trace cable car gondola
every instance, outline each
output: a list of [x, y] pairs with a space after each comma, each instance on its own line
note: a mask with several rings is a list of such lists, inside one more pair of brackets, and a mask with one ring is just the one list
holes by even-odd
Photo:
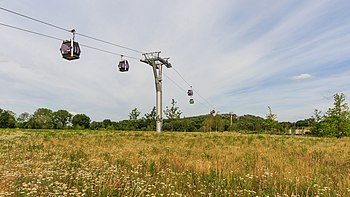
[[123, 57], [122, 55], [121, 58], [122, 60], [119, 62], [118, 67], [120, 72], [127, 72], [129, 69], [129, 64], [127, 60], [123, 59]]
[[188, 96], [192, 97], [193, 95], [193, 91], [194, 90], [190, 89], [187, 91]]
[[190, 89], [187, 91], [187, 95], [190, 97], [194, 96], [193, 95], [192, 85], [191, 87], [190, 85]]
[[74, 41], [75, 35], [75, 31], [74, 28], [71, 32], [73, 33], [73, 37], [71, 40], [67, 40], [63, 41], [60, 49], [62, 57], [65, 59], [70, 61], [73, 60], [79, 59], [81, 51], [79, 46], [78, 42]]
[[187, 94], [190, 98], [189, 102], [191, 105], [194, 104], [194, 99], [191, 97], [193, 97], [193, 93], [192, 86], [190, 86], [190, 88], [187, 92]]

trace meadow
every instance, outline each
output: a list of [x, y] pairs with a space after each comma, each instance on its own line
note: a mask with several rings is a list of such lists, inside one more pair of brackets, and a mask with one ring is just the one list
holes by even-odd
[[102, 131], [68, 131], [46, 130], [0, 130], [0, 196], [350, 196], [350, 138], [319, 138], [299, 136], [287, 136], [229, 133], [173, 133]]

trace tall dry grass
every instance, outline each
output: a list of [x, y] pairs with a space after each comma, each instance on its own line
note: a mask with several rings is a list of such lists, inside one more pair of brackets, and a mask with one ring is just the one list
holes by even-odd
[[294, 196], [350, 196], [350, 142], [349, 138], [338, 139], [334, 138], [319, 138], [295, 136], [247, 135], [232, 133], [169, 133], [137, 132], [77, 131], [42, 131], [0, 130], [0, 196], [159, 196]]

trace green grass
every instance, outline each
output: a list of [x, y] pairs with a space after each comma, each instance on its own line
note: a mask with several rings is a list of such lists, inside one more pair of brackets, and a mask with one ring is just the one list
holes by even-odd
[[233, 133], [170, 133], [138, 132], [84, 131], [24, 130], [0, 130], [0, 196], [155, 196], [294, 196], [350, 196], [350, 138], [320, 138], [293, 136], [279, 136], [260, 134], [248, 135]]

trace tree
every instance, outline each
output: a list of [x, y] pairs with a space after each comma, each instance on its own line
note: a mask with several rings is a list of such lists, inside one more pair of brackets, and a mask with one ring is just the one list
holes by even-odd
[[90, 123], [90, 129], [95, 130], [100, 130], [98, 129], [104, 128], [103, 125], [103, 123], [102, 122], [98, 122], [94, 121]]
[[202, 124], [203, 126], [203, 131], [206, 132], [210, 132], [212, 131], [213, 117], [210, 113], [209, 115], [207, 115]]
[[231, 112], [228, 114], [223, 114], [223, 115], [226, 120], [225, 125], [226, 123], [225, 130], [232, 131], [235, 129], [235, 126], [237, 122], [238, 118], [237, 114], [235, 114]]
[[117, 130], [130, 131], [135, 131], [140, 130], [139, 125], [139, 124], [141, 120], [121, 120], [123, 121], [119, 121], [116, 125], [115, 127]]
[[132, 109], [132, 110], [129, 115], [129, 119], [132, 120], [137, 120], [140, 114], [140, 113], [137, 108], [136, 108]]
[[174, 126], [176, 127], [175, 130], [177, 130], [178, 125], [176, 121], [178, 119], [179, 119], [182, 113], [176, 105], [177, 102], [173, 99], [172, 98], [171, 106], [169, 109], [168, 105], [164, 111], [164, 112], [166, 116], [169, 121], [169, 124], [172, 132], [174, 130]]
[[309, 119], [299, 120], [296, 122], [295, 121], [295, 126], [298, 128], [307, 128], [311, 126], [313, 121], [314, 121], [313, 118], [307, 118]]
[[220, 114], [216, 114], [214, 117], [215, 123], [215, 129], [216, 131], [220, 131], [223, 132], [225, 128], [225, 124], [224, 120]]
[[102, 127], [106, 129], [107, 130], [114, 130], [115, 128], [113, 123], [110, 119], [106, 119], [102, 121]]
[[90, 119], [87, 115], [83, 114], [79, 114], [75, 115], [72, 119], [72, 123], [74, 128], [77, 129], [81, 129], [79, 128], [85, 129], [89, 128], [91, 120]]
[[238, 131], [243, 131], [241, 130], [250, 131], [260, 131], [263, 129], [264, 125], [265, 124], [266, 124], [264, 119], [260, 117], [248, 114], [248, 115], [239, 116], [237, 119], [237, 120], [233, 125], [234, 129]]
[[155, 130], [156, 117], [157, 117], [156, 111], [156, 107], [154, 106], [151, 111], [150, 113], [146, 113], [145, 115], [145, 119], [147, 127], [150, 130]]
[[188, 132], [192, 132], [196, 130], [195, 123], [194, 121], [193, 121], [188, 118], [183, 118], [181, 122], [182, 122], [180, 130], [183, 131]]
[[324, 118], [325, 124], [325, 128], [326, 133], [333, 134], [337, 137], [341, 137], [347, 135], [349, 135], [350, 125], [350, 114], [348, 105], [345, 100], [346, 99], [344, 94], [342, 93], [338, 93], [333, 95], [334, 99], [334, 104], [333, 108], [329, 108]]
[[33, 115], [29, 121], [30, 128], [39, 129], [49, 129], [53, 128], [53, 114], [52, 110], [45, 108], [40, 108], [36, 110]]
[[315, 108], [313, 116], [311, 117], [312, 123], [311, 121], [311, 126], [310, 131], [312, 135], [320, 136], [324, 135], [322, 133], [322, 123], [323, 119], [322, 112], [320, 110], [316, 109]]
[[62, 129], [66, 127], [70, 122], [72, 118], [72, 114], [70, 113], [66, 110], [59, 110], [53, 113], [53, 120], [54, 128], [58, 129]]
[[28, 127], [27, 124], [31, 117], [31, 115], [29, 113], [25, 112], [21, 114], [20, 114], [17, 119], [17, 126], [20, 128], [26, 128]]
[[281, 133], [285, 133], [285, 134], [289, 133], [289, 132], [292, 128], [293, 127], [293, 123], [289, 122], [280, 122], [278, 128], [279, 126], [279, 130]]
[[169, 109], [168, 105], [164, 111], [165, 115], [166, 115], [167, 119], [176, 119], [180, 118], [180, 117], [182, 113], [176, 105], [177, 102], [173, 99], [172, 98], [171, 106]]
[[0, 128], [14, 128], [16, 124], [15, 114], [11, 111], [0, 109]]
[[154, 106], [151, 111], [150, 113], [145, 114], [145, 119], [148, 120], [155, 121], [156, 119], [156, 107]]
[[275, 129], [276, 129], [277, 125], [278, 125], [278, 121], [275, 119], [277, 119], [277, 115], [272, 113], [271, 107], [269, 105], [268, 107], [268, 114], [266, 116], [265, 124], [267, 129], [269, 129], [271, 131]]

